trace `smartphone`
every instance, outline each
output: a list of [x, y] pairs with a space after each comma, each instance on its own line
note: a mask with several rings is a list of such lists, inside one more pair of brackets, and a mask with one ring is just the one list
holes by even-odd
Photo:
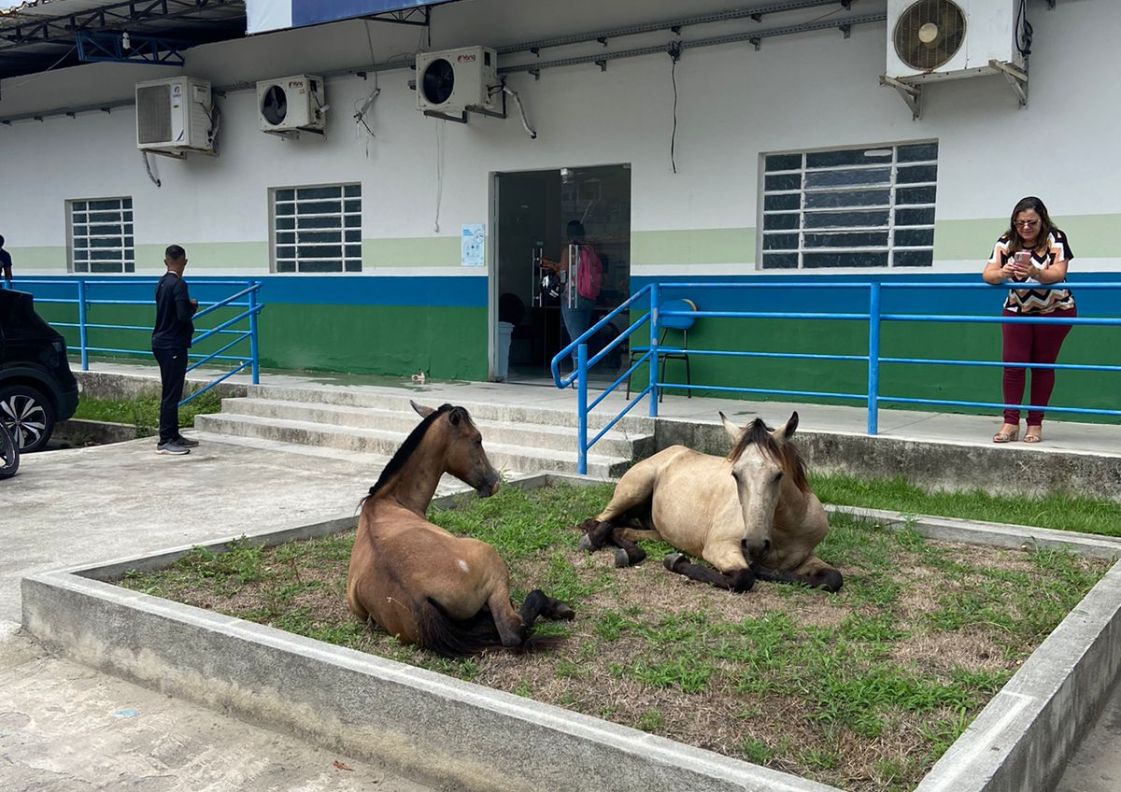
[[1014, 254], [1015, 265], [1020, 268], [1027, 269], [1031, 264], [1032, 255], [1030, 251], [1019, 251]]

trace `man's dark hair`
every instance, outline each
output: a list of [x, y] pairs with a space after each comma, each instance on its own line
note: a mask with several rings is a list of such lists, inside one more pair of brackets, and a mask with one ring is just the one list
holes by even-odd
[[576, 219], [568, 222], [566, 229], [566, 232], [569, 240], [579, 241], [583, 241], [585, 234], [585, 229], [582, 223]]
[[3, 247], [5, 240], [3, 236], [0, 236], [0, 247]]
[[178, 261], [185, 257], [185, 249], [178, 245], [169, 245], [165, 251], [165, 255], [173, 260]]

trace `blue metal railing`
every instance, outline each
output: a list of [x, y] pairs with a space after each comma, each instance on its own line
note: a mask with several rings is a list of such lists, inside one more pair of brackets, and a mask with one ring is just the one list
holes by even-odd
[[[1058, 322], [1075, 325], [1121, 326], [1120, 317], [1062, 318], [1015, 317], [959, 314], [906, 314], [881, 312], [884, 289], [965, 289], [1024, 288], [1023, 283], [1007, 282], [995, 286], [981, 282], [865, 282], [829, 283], [811, 282], [653, 283], [644, 287], [553, 356], [551, 367], [556, 387], [576, 386], [578, 407], [578, 471], [586, 474], [588, 450], [644, 397], [649, 397], [649, 415], [657, 418], [659, 389], [701, 388], [707, 391], [838, 399], [864, 402], [867, 406], [867, 434], [877, 435], [879, 403], [905, 404], [996, 409], [1045, 410], [1049, 412], [1121, 417], [1121, 410], [906, 397], [880, 394], [880, 364], [1008, 367], [1003, 361], [886, 357], [880, 354], [880, 331], [882, 322], [908, 322], [1038, 324]], [[660, 316], [765, 319], [864, 321], [868, 326], [868, 353], [864, 355], [820, 354], [688, 349], [659, 345], [657, 336]], [[853, 393], [671, 383], [657, 380], [658, 356], [672, 353], [705, 356], [847, 361], [867, 364], [867, 392]], [[711, 311], [659, 310], [663, 292], [680, 291], [747, 289], [802, 289], [806, 288], [864, 290], [868, 293], [868, 312]], [[650, 345], [632, 350], [643, 353], [593, 401], [588, 403], [587, 372], [645, 323], [649, 325]], [[635, 395], [592, 439], [588, 439], [588, 414], [644, 363], [649, 366], [649, 384]], [[587, 341], [623, 310], [648, 300], [652, 308], [592, 358], [587, 357]], [[1011, 367], [1116, 372], [1121, 372], [1121, 366], [1098, 364], [1062, 364], [1016, 363]], [[1106, 289], [1121, 290], [1121, 282], [1082, 282], [1030, 285], [1033, 290], [1071, 288], [1080, 291]], [[559, 362], [576, 352], [577, 366], [568, 377], [560, 377]]]
[[[236, 293], [212, 302], [199, 302], [200, 308], [193, 317], [195, 321], [224, 308], [245, 309], [211, 328], [196, 331], [192, 344], [217, 336], [232, 336], [228, 342], [211, 353], [188, 353], [188, 373], [212, 361], [223, 361], [232, 367], [182, 399], [179, 404], [184, 405], [241, 371], [250, 368], [253, 383], [258, 385], [260, 376], [258, 330], [258, 316], [264, 307], [259, 300], [260, 283], [255, 281], [229, 280], [205, 280], [198, 283], [205, 288], [234, 286], [241, 287]], [[74, 287], [74, 296], [57, 297], [35, 296], [35, 302], [46, 304], [77, 305], [77, 322], [51, 322], [54, 326], [76, 329], [78, 337], [78, 351], [82, 371], [89, 371], [89, 353], [151, 356], [151, 349], [145, 344], [138, 348], [125, 348], [90, 345], [89, 330], [107, 330], [152, 332], [152, 326], [99, 323], [90, 321], [91, 307], [96, 306], [154, 306], [154, 299], [98, 299], [93, 294], [99, 287], [143, 287], [153, 294], [156, 282], [152, 280], [67, 278], [63, 279], [22, 279], [17, 283], [20, 288], [30, 285], [51, 286], [51, 294]], [[236, 346], [248, 341], [248, 353], [238, 354], [230, 351]]]

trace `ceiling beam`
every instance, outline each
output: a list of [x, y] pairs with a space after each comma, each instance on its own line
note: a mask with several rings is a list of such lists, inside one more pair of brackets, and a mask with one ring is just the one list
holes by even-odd
[[244, 19], [244, 0], [129, 0], [86, 11], [0, 28], [0, 51], [32, 43], [64, 43], [72, 45], [78, 32], [88, 30], [120, 29], [150, 21], [188, 17], [207, 9], [220, 8], [241, 9], [239, 13], [229, 15], [231, 19]]

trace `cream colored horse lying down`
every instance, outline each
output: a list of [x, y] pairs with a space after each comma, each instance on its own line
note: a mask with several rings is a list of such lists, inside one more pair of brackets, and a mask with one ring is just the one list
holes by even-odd
[[[581, 546], [593, 552], [609, 544], [616, 546], [616, 564], [622, 566], [639, 563], [646, 555], [633, 541], [640, 538], [662, 539], [681, 551], [664, 559], [668, 570], [736, 592], [749, 590], [756, 579], [802, 583], [834, 592], [842, 588], [842, 573], [813, 554], [828, 530], [827, 514], [807, 482], [803, 460], [790, 440], [799, 422], [796, 411], [782, 428], [772, 431], [758, 418], [741, 430], [721, 413], [721, 420], [735, 446], [727, 458], [703, 454], [679, 445], [665, 449], [629, 469], [618, 483], [610, 503], [597, 517], [584, 523]], [[691, 562], [686, 556], [704, 558], [713, 568]]]

